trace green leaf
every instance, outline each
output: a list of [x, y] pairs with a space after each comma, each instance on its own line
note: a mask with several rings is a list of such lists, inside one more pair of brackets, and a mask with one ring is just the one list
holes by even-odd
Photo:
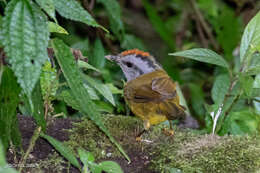
[[121, 43], [121, 47], [125, 49], [133, 49], [137, 48], [137, 49], [146, 51], [147, 50], [144, 45], [142, 41], [142, 40], [135, 36], [130, 34], [125, 34]]
[[[42, 127], [43, 131], [47, 130], [46, 129], [46, 121], [44, 115], [44, 105], [43, 98], [41, 92], [41, 88], [40, 81], [38, 81], [32, 93], [31, 99], [31, 103], [34, 105], [31, 107], [30, 106], [31, 110], [33, 107], [33, 111], [32, 109], [31, 112], [33, 116], [36, 121], [37, 125]], [[30, 103], [30, 99], [28, 97], [28, 99]], [[29, 103], [28, 103], [29, 105], [31, 104]]]
[[5, 149], [7, 149], [11, 141], [16, 147], [20, 147], [21, 145], [21, 138], [20, 133], [18, 127], [18, 122], [16, 109], [18, 105], [19, 101], [19, 94], [21, 89], [17, 83], [16, 78], [13, 73], [11, 69], [4, 67], [3, 72], [2, 81], [0, 87], [0, 140], [1, 138]]
[[98, 72], [101, 73], [99, 69], [96, 68], [88, 63], [84, 61], [78, 60], [78, 63], [77, 61], [79, 68], [84, 68], [93, 70]]
[[98, 24], [92, 16], [85, 10], [83, 8], [77, 1], [73, 0], [54, 0], [53, 2], [56, 9], [60, 15], [68, 19], [70, 19], [76, 21], [82, 22], [88, 25], [95, 27], [99, 27], [108, 32], [105, 28]]
[[111, 91], [107, 85], [100, 83], [95, 80], [87, 75], [84, 75], [84, 78], [87, 82], [89, 84], [94, 88], [102, 95], [113, 105], [115, 106], [115, 102]]
[[250, 97], [252, 95], [253, 89], [254, 80], [251, 76], [247, 76], [241, 75], [239, 77], [239, 81], [243, 90], [248, 97]]
[[150, 21], [154, 28], [160, 36], [173, 51], [175, 47], [174, 42], [173, 36], [171, 32], [167, 29], [164, 22], [157, 13], [156, 9], [150, 4], [148, 0], [142, 0], [142, 2], [144, 6], [146, 12]]
[[222, 67], [229, 68], [229, 66], [227, 62], [226, 62], [224, 58], [215, 52], [211, 50], [203, 48], [196, 48], [188, 50], [187, 50], [174, 53], [170, 53], [169, 55], [174, 56], [178, 56], [188, 58], [202, 62], [204, 62], [217, 65]]
[[124, 34], [124, 27], [123, 23], [121, 19], [121, 9], [119, 3], [115, 0], [97, 0], [98, 3], [102, 3], [107, 11], [109, 18], [110, 23], [110, 27], [115, 35], [121, 40], [121, 35]]
[[[229, 59], [233, 59], [233, 54], [232, 56], [233, 51], [237, 46], [238, 42], [240, 41], [242, 28], [240, 27], [242, 26], [241, 21], [239, 17], [235, 15], [234, 10], [223, 4], [221, 8], [221, 13], [210, 21], [212, 23], [214, 27], [213, 27], [216, 32], [216, 39], [223, 49], [225, 57]], [[213, 6], [215, 5], [210, 5]]]
[[242, 110], [244, 111], [236, 112], [231, 112], [226, 120], [223, 125], [222, 133], [229, 133], [235, 135], [252, 134], [256, 134], [258, 130], [260, 127], [260, 120], [259, 115], [258, 115], [255, 113], [248, 110]]
[[47, 60], [44, 66], [43, 65], [42, 72], [40, 77], [40, 81], [41, 89], [44, 100], [53, 101], [51, 100], [55, 99], [56, 92], [58, 88], [59, 83], [58, 82], [56, 74], [56, 69], [52, 67], [50, 62], [48, 61]]
[[102, 69], [103, 68], [105, 64], [105, 60], [104, 55], [105, 57], [105, 51], [102, 43], [100, 39], [96, 39], [94, 44], [93, 51], [93, 55], [89, 58], [90, 64], [91, 64], [95, 67], [99, 69]]
[[90, 152], [88, 152], [82, 148], [78, 148], [78, 152], [81, 162], [85, 165], [89, 162], [94, 162], [95, 160], [95, 159], [92, 153]]
[[48, 21], [48, 28], [49, 32], [53, 33], [57, 33], [64, 34], [68, 35], [68, 32], [65, 30], [67, 29], [65, 29], [56, 23]]
[[[258, 74], [255, 78], [254, 82], [253, 87], [259, 89], [260, 87], [260, 74]], [[260, 114], [260, 102], [256, 101], [253, 101], [254, 106], [258, 114]], [[260, 101], [260, 95], [259, 97], [256, 97], [254, 98]]]
[[57, 23], [57, 21], [55, 15], [55, 8], [53, 2], [53, 0], [36, 0], [36, 1], [43, 10]]
[[41, 132], [40, 136], [47, 140], [57, 151], [73, 165], [78, 168], [80, 168], [80, 165], [76, 157], [74, 156], [73, 151], [61, 142], [50, 136], [42, 133]]
[[104, 161], [100, 163], [99, 162], [99, 167], [103, 170], [101, 171], [105, 171], [107, 173], [123, 173], [123, 171], [119, 165], [117, 165], [119, 164], [113, 161]]
[[83, 83], [82, 75], [75, 62], [72, 54], [69, 47], [64, 44], [61, 40], [55, 39], [52, 42], [52, 46], [54, 49], [55, 55], [61, 68], [66, 79], [71, 89], [73, 96], [77, 100], [78, 104], [80, 107], [80, 111], [85, 114], [106, 134], [112, 143], [116, 145], [116, 146], [119, 150], [129, 162], [131, 162], [129, 158], [122, 148], [115, 140], [104, 125], [101, 119], [99, 112], [95, 109], [95, 105], [94, 104], [91, 100], [89, 95], [86, 89], [84, 88]]
[[215, 79], [212, 90], [211, 91], [211, 95], [214, 102], [214, 103], [218, 105], [222, 103], [224, 99], [225, 95], [228, 91], [230, 83], [230, 79], [228, 74], [222, 74], [218, 75]]
[[189, 86], [191, 94], [191, 103], [192, 107], [195, 112], [199, 117], [202, 120], [204, 118], [205, 114], [204, 104], [205, 102], [204, 98], [204, 94], [201, 86], [196, 85], [192, 83], [190, 83]]
[[254, 55], [253, 53], [250, 64], [246, 69], [245, 72], [246, 75], [256, 75], [260, 73], [260, 53], [255, 53]]
[[46, 61], [48, 57], [47, 52], [47, 48], [48, 44], [49, 34], [47, 26], [47, 18], [41, 11], [32, 1], [24, 0], [11, 0], [8, 4], [5, 10], [6, 15], [3, 19], [3, 28], [5, 52], [7, 53], [8, 59], [14, 72], [18, 79], [18, 82], [21, 86], [27, 95], [30, 97], [32, 91], [39, 78], [42, 64]]
[[113, 95], [114, 94], [123, 94], [123, 89], [119, 89], [112, 84], [113, 83], [110, 83], [106, 84], [109, 88]]
[[241, 42], [240, 49], [240, 61], [243, 62], [246, 57], [255, 51], [256, 47], [258, 47], [260, 43], [260, 12], [258, 12], [250, 21], [247, 25], [244, 31]]

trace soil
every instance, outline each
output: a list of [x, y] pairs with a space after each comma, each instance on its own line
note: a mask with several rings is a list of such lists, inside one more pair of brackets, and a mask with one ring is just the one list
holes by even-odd
[[[109, 159], [118, 163], [121, 167], [125, 173], [156, 173], [148, 169], [149, 160], [145, 153], [141, 151], [127, 151], [128, 155], [132, 161], [130, 165], [124, 158], [117, 158]], [[63, 119], [56, 119], [52, 120], [49, 124], [47, 128], [47, 134], [62, 142], [69, 140], [69, 135], [66, 129], [70, 129], [74, 126], [72, 124], [76, 121], [68, 118], [66, 119], [62, 118]], [[54, 148], [43, 138], [39, 138], [36, 143], [33, 150], [30, 154], [29, 158], [27, 160], [26, 164], [33, 164], [37, 163], [42, 160], [46, 159], [49, 155], [55, 152]], [[32, 135], [36, 127], [36, 124], [32, 117], [26, 116], [18, 116], [19, 124], [19, 128], [21, 133], [22, 139], [22, 145], [24, 152], [27, 149]], [[7, 154], [7, 160], [9, 164], [15, 164], [14, 156], [10, 150]], [[74, 173], [79, 173], [79, 170], [71, 166], [69, 172]], [[25, 168], [23, 172], [31, 172], [30, 168]], [[44, 169], [44, 172], [50, 173], [55, 171], [49, 170]], [[16, 160], [20, 159], [18, 155]], [[61, 172], [68, 172], [65, 170]]]

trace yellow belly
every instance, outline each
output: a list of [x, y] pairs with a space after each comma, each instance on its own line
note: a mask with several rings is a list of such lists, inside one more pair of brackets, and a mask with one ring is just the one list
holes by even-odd
[[167, 117], [157, 110], [159, 110], [159, 104], [153, 103], [154, 102], [148, 103], [139, 103], [129, 102], [129, 104], [130, 108], [135, 115], [140, 118], [144, 121], [147, 121], [151, 124], [149, 125], [154, 125], [158, 124], [167, 120]]

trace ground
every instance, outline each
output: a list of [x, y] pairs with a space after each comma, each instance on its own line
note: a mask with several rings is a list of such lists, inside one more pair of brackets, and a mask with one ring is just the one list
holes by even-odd
[[[121, 166], [125, 173], [135, 173], [172, 172], [257, 172], [260, 168], [260, 141], [259, 136], [225, 136], [221, 137], [213, 135], [202, 134], [200, 130], [183, 129], [177, 128], [175, 132], [174, 136], [167, 136], [162, 132], [165, 125], [159, 125], [151, 128], [149, 132], [143, 135], [143, 142], [136, 142], [135, 137], [142, 129], [142, 122], [138, 119], [134, 117], [120, 116], [114, 116], [106, 115], [103, 119], [110, 132], [123, 147], [131, 159], [130, 165], [126, 160], [103, 133], [89, 120], [77, 121], [69, 119], [52, 119], [49, 125], [47, 133], [51, 136], [65, 143], [76, 152], [77, 147], [81, 147], [93, 153], [97, 162], [104, 160], [112, 160], [117, 162]], [[26, 163], [37, 163], [37, 167], [24, 169], [27, 172], [79, 172], [76, 168], [69, 166], [67, 161], [62, 158], [52, 147], [48, 142], [40, 138], [37, 142], [32, 153]], [[31, 117], [19, 116], [19, 125], [22, 135], [24, 150], [27, 147], [36, 125]], [[9, 151], [8, 156], [9, 163], [14, 163], [13, 155]]]

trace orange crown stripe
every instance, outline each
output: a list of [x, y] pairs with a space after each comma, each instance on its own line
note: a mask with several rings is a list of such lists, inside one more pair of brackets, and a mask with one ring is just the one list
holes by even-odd
[[125, 56], [128, 55], [133, 54], [140, 55], [144, 57], [147, 57], [151, 55], [147, 52], [142, 51], [137, 49], [131, 49], [133, 50], [128, 50], [121, 53], [121, 55]]

